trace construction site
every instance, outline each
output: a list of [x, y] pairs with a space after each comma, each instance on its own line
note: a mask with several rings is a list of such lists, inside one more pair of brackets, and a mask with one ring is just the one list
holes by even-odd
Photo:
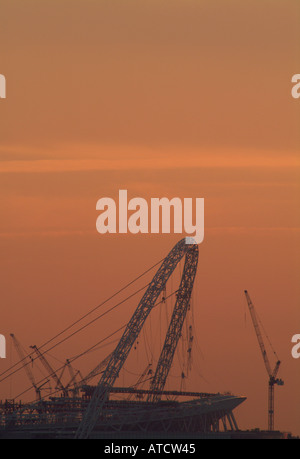
[[[181, 239], [167, 256], [151, 268], [159, 266], [150, 283], [128, 296], [126, 300], [145, 290], [129, 321], [125, 325], [76, 356], [81, 358], [115, 336], [115, 332], [123, 332], [116, 346], [84, 376], [74, 365], [75, 358], [69, 358], [57, 369], [49, 361], [48, 354], [53, 348], [96, 320], [92, 320], [71, 334], [71, 328], [97, 310], [103, 303], [41, 346], [31, 345], [28, 353], [12, 333], [11, 339], [18, 356], [18, 362], [0, 375], [0, 383], [19, 371], [24, 373], [30, 383], [30, 393], [34, 395], [34, 400], [22, 401], [20, 396], [0, 401], [0, 438], [56, 439], [63, 438], [85, 439], [94, 438], [114, 439], [213, 438], [286, 438], [285, 434], [274, 430], [274, 386], [284, 384], [277, 376], [281, 362], [278, 358], [274, 370], [270, 365], [254, 307], [246, 290], [246, 299], [260, 349], [268, 375], [268, 429], [264, 431], [241, 431], [234, 410], [246, 400], [246, 396], [227, 393], [218, 393], [197, 392], [185, 390], [185, 381], [191, 368], [194, 339], [193, 324], [190, 318], [192, 292], [198, 264], [198, 245], [186, 243], [186, 239]], [[150, 354], [144, 369], [129, 386], [121, 386], [120, 374], [131, 351], [137, 347], [145, 322], [152, 311], [163, 307], [173, 299], [173, 303], [165, 338], [155, 363]], [[180, 341], [185, 361], [181, 368], [180, 390], [167, 389], [166, 385]], [[168, 296], [165, 286], [182, 259], [184, 263], [179, 284]], [[39, 362], [46, 374], [38, 381], [32, 370], [33, 362]], [[123, 304], [124, 300], [115, 304], [98, 318]], [[68, 331], [68, 337], [62, 337]]]

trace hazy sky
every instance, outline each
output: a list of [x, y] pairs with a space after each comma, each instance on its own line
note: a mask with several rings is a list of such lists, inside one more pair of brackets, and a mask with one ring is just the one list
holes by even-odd
[[228, 1], [156, 1], [72, 1], [72, 7], [69, 1], [14, 1], [1, 1], [1, 66], [8, 79], [8, 99], [1, 121], [1, 143], [4, 148], [13, 144], [22, 148], [38, 144], [51, 147], [63, 143], [87, 143], [148, 146], [167, 145], [174, 147], [250, 147], [276, 150], [297, 149], [299, 137], [296, 103], [288, 97], [291, 89], [291, 77], [297, 70], [300, 35], [299, 28], [299, 7], [297, 1], [256, 1], [252, 2]]
[[[119, 189], [128, 189], [128, 197], [205, 197], [205, 241], [201, 244], [194, 303], [198, 339], [204, 355], [197, 372], [192, 374], [190, 386], [193, 390], [228, 390], [249, 397], [237, 416], [242, 428], [267, 427], [267, 378], [250, 319], [245, 322], [244, 289], [249, 289], [274, 345], [283, 362], [281, 376], [287, 383], [276, 391], [276, 427], [300, 434], [299, 362], [291, 358], [291, 336], [300, 332], [299, 249], [299, 192], [300, 102], [291, 97], [291, 76], [300, 72], [300, 9], [298, 0], [223, 1], [219, 0], [130, 1], [76, 0], [42, 1], [0, 0], [0, 71], [7, 79], [7, 98], [0, 100], [0, 228], [1, 311], [0, 334], [16, 333], [24, 345], [40, 344], [166, 255], [178, 239], [176, 235], [100, 236], [96, 231], [96, 202], [101, 196], [117, 197]], [[56, 355], [62, 359], [100, 338], [105, 331], [116, 328], [112, 321]], [[13, 383], [0, 386], [0, 399], [26, 387], [27, 381], [16, 379]], [[118, 319], [127, 321], [131, 315], [125, 308]], [[11, 352], [7, 361], [0, 361], [0, 370], [11, 363]], [[215, 384], [210, 387], [209, 371], [215, 375]]]

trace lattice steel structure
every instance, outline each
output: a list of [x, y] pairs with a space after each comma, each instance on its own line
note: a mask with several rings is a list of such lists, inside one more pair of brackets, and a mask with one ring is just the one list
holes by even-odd
[[[81, 421], [76, 433], [75, 438], [88, 438], [101, 416], [102, 409], [109, 397], [109, 390], [115, 382], [124, 363], [148, 316], [171, 275], [182, 258], [185, 256], [185, 263], [179, 289], [177, 293], [177, 298], [170, 324], [152, 383], [151, 388], [154, 390], [163, 390], [172, 362], [174, 354], [181, 332], [182, 327], [186, 314], [192, 291], [197, 268], [198, 258], [198, 246], [185, 238], [178, 242], [164, 260], [148, 287], [137, 308], [126, 328], [101, 378]], [[155, 401], [159, 400], [159, 395], [152, 395], [150, 400]]]
[[[238, 428], [232, 411], [246, 399], [230, 395], [165, 391], [161, 395], [165, 396], [172, 395], [181, 400], [162, 400], [158, 403], [145, 401], [107, 400], [104, 405], [94, 430], [90, 433], [90, 438], [120, 438], [132, 435], [136, 438], [192, 438], [199, 438], [204, 433], [208, 434], [231, 431], [236, 432]], [[86, 386], [86, 397], [58, 397], [25, 405], [6, 402], [0, 405], [0, 439], [19, 438], [29, 439], [34, 438], [47, 438], [56, 439], [73, 438], [83, 414], [87, 408], [90, 398], [88, 393], [92, 394], [96, 388], [92, 386]], [[135, 390], [131, 388], [114, 388], [109, 391], [115, 393], [144, 393], [152, 391]], [[197, 397], [196, 399], [183, 401], [182, 397]]]

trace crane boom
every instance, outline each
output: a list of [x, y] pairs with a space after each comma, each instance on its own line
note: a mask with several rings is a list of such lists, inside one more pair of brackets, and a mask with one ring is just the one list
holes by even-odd
[[52, 367], [41, 352], [40, 351], [36, 345], [32, 345], [34, 346], [30, 346], [36, 353], [39, 358], [52, 379], [55, 381], [56, 385], [57, 388], [63, 391], [65, 397], [68, 395], [67, 392], [60, 379], [53, 368]]
[[81, 381], [79, 381], [79, 386], [81, 387], [85, 384], [91, 379], [103, 372], [110, 360], [112, 356], [112, 353], [110, 353], [106, 358], [97, 365], [94, 369], [90, 371], [88, 375], [81, 379]]
[[21, 345], [17, 339], [14, 334], [10, 334], [11, 337], [18, 354], [21, 362], [28, 378], [35, 390], [36, 394], [37, 400], [41, 400], [41, 393], [40, 389], [36, 384], [35, 379], [31, 370], [29, 366], [26, 362], [26, 358], [23, 352]]
[[64, 386], [65, 390], [68, 392], [69, 390], [72, 391], [74, 397], [77, 396], [78, 396], [79, 390], [79, 386], [77, 381], [76, 380], [77, 376], [81, 374], [79, 370], [75, 371], [77, 372], [75, 373], [73, 368], [69, 359], [66, 359], [66, 366], [68, 367], [71, 378], [68, 384]]
[[262, 337], [255, 311], [253, 304], [247, 291], [246, 289], [245, 291], [245, 295], [247, 299], [248, 305], [248, 306], [252, 320], [256, 334], [257, 338], [259, 344], [266, 369], [270, 378], [271, 374], [272, 376], [272, 372], [268, 357]]
[[268, 430], [273, 431], [274, 429], [274, 384], [283, 385], [284, 383], [281, 379], [277, 379], [276, 377], [281, 363], [278, 359], [272, 372], [267, 354], [259, 326], [254, 307], [247, 290], [244, 291], [247, 300], [248, 306], [254, 327], [260, 348], [269, 378], [268, 389]]

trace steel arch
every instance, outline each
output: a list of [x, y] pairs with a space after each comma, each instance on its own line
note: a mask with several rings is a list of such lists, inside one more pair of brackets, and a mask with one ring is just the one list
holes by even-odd
[[174, 354], [186, 313], [190, 298], [196, 273], [198, 260], [198, 245], [190, 238], [182, 238], [173, 248], [163, 262], [153, 278], [125, 330], [96, 388], [86, 411], [83, 415], [81, 422], [76, 433], [75, 438], [88, 438], [101, 414], [102, 408], [108, 397], [108, 389], [113, 386], [125, 361], [147, 318], [160, 294], [163, 290], [169, 278], [182, 258], [185, 256], [185, 264], [177, 296], [176, 302], [164, 345], [152, 383], [151, 388], [161, 390], [164, 386], [173, 358]]

